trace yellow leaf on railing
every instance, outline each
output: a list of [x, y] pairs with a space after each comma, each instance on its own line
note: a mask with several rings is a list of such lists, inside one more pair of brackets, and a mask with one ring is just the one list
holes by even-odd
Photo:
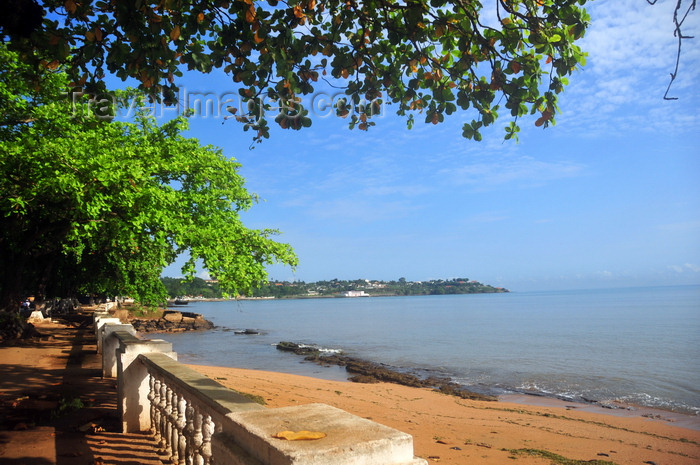
[[284, 439], [292, 441], [303, 440], [312, 440], [321, 439], [327, 436], [322, 432], [300, 431], [296, 432], [290, 431], [281, 431], [272, 436], [279, 439]]

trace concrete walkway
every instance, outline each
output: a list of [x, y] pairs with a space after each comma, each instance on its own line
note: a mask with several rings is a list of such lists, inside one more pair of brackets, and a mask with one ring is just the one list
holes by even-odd
[[91, 313], [83, 313], [53, 324], [41, 324], [36, 327], [46, 337], [0, 346], [0, 462], [4, 465], [164, 465], [156, 452], [157, 447], [150, 436], [134, 434], [126, 435], [119, 433], [120, 424], [117, 417], [115, 380], [101, 379], [101, 357], [97, 355]]

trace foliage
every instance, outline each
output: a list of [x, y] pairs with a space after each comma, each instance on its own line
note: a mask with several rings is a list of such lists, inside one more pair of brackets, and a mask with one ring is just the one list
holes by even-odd
[[1, 342], [7, 339], [14, 339], [22, 337], [27, 331], [30, 326], [28, 324], [25, 318], [22, 318], [18, 312], [0, 312], [0, 342]]
[[187, 280], [180, 278], [163, 277], [161, 279], [169, 297], [174, 298], [181, 296], [200, 296], [207, 299], [216, 298], [221, 298], [223, 295], [219, 287], [218, 283], [208, 283], [202, 278], [196, 277], [191, 280]]
[[584, 460], [570, 459], [549, 451], [537, 449], [514, 449], [508, 451], [515, 455], [527, 455], [535, 457], [541, 457], [550, 461], [551, 465], [617, 465], [615, 462], [603, 460]]
[[252, 297], [274, 297], [278, 298], [306, 296], [335, 296], [347, 291], [364, 291], [368, 294], [376, 296], [387, 295], [434, 295], [457, 294], [486, 293], [507, 292], [506, 289], [494, 287], [464, 278], [458, 278], [447, 280], [433, 280], [417, 282], [406, 281], [403, 277], [397, 281], [370, 281], [361, 279], [349, 281], [335, 279], [328, 281], [320, 281], [308, 283], [302, 282], [288, 282], [272, 281], [252, 289]]
[[59, 403], [56, 409], [52, 410], [51, 415], [51, 419], [56, 419], [74, 411], [82, 409], [86, 407], [86, 406], [80, 398], [72, 398], [62, 397], [59, 401]]
[[196, 261], [201, 259], [210, 273], [218, 278], [222, 289], [231, 293], [247, 289], [266, 278], [265, 264], [279, 261], [294, 265], [297, 260], [289, 246], [271, 240], [276, 231], [247, 229], [240, 220], [240, 211], [250, 208], [257, 198], [246, 191], [236, 162], [225, 157], [220, 150], [180, 135], [187, 127], [186, 118], [177, 118], [159, 126], [147, 115], [138, 115], [134, 123], [110, 122], [94, 118], [85, 108], [85, 97], [72, 103], [54, 92], [68, 82], [63, 73], [45, 72], [38, 87], [10, 77], [26, 72], [27, 68], [13, 53], [0, 46], [0, 112], [15, 120], [0, 131], [0, 309], [18, 304], [20, 291], [45, 296], [67, 296], [79, 293], [129, 295], [146, 304], [162, 301], [166, 294], [159, 278], [162, 269], [186, 250], [190, 256], [182, 272], [193, 277]]
[[[241, 395], [249, 400], [253, 402], [264, 406], [267, 405], [267, 402], [263, 396], [258, 395], [239, 391], [231, 389], [236, 393]], [[220, 379], [222, 378], [218, 378], [216, 379]]]
[[[346, 291], [363, 290], [368, 294], [376, 296], [393, 295], [435, 295], [509, 292], [505, 289], [495, 287], [465, 278], [458, 278], [446, 280], [433, 280], [418, 282], [406, 281], [403, 277], [396, 281], [371, 281], [362, 279], [352, 280], [340, 280], [336, 279], [306, 283], [302, 281], [293, 282], [281, 281], [268, 281], [253, 287], [247, 295], [253, 297], [293, 298], [298, 297], [321, 296], [337, 296]], [[200, 277], [188, 282], [180, 278], [164, 277], [162, 280], [170, 297], [189, 295], [207, 298], [218, 298], [222, 296], [219, 291], [217, 283], [208, 283]]]
[[[567, 83], [567, 76], [585, 61], [585, 55], [575, 43], [583, 36], [590, 19], [583, 7], [587, 0], [499, 0], [485, 9], [479, 1], [443, 0], [393, 2], [384, 0], [215, 0], [204, 2], [189, 0], [44, 0], [43, 22], [34, 30], [3, 28], [0, 35], [8, 37], [10, 48], [20, 52], [22, 60], [50, 70], [66, 64], [73, 84], [93, 94], [103, 91], [105, 74], [137, 79], [142, 89], [170, 104], [175, 101], [178, 90], [176, 81], [184, 68], [207, 73], [216, 68], [223, 69], [238, 86], [238, 93], [250, 105], [234, 117], [254, 131], [257, 140], [270, 136], [266, 113], [276, 111], [275, 122], [284, 128], [299, 129], [311, 125], [307, 109], [301, 105], [300, 97], [330, 86], [344, 90], [347, 97], [334, 108], [339, 116], [348, 117], [349, 126], [365, 130], [375, 124], [370, 120], [380, 106], [391, 102], [398, 114], [406, 117], [409, 128], [417, 117], [435, 125], [459, 110], [471, 110], [474, 119], [463, 126], [464, 137], [481, 140], [480, 128], [493, 124], [503, 105], [511, 120], [506, 129], [506, 138], [517, 136], [519, 117], [537, 114], [536, 126], [548, 126], [557, 112], [557, 95]], [[21, 10], [8, 8], [5, 12], [12, 20]]]

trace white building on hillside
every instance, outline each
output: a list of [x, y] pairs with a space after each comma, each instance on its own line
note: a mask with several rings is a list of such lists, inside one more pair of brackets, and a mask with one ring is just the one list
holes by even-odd
[[349, 290], [351, 291], [346, 291], [341, 294], [344, 297], [367, 297], [371, 296], [364, 291], [364, 290]]

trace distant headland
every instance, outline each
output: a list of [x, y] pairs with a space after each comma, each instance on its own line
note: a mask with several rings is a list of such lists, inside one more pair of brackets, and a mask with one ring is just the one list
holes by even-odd
[[[466, 278], [441, 279], [424, 281], [407, 281], [404, 277], [394, 281], [371, 280], [367, 279], [345, 280], [334, 279], [325, 281], [308, 282], [300, 281], [268, 281], [248, 294], [239, 296], [239, 298], [309, 298], [332, 297], [367, 297], [390, 296], [439, 295], [459, 294], [498, 293], [510, 292], [503, 287], [496, 287]], [[162, 280], [170, 296], [174, 298], [178, 296], [189, 296], [210, 299], [221, 298], [222, 294], [216, 280], [206, 280], [199, 278], [186, 282], [179, 278], [164, 277]]]

